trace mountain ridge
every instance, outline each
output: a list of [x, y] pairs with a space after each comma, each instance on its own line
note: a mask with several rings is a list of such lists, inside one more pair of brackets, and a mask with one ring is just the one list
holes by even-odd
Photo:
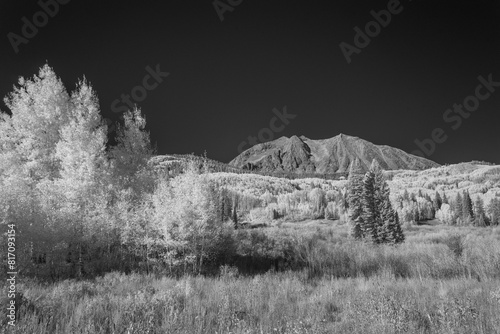
[[228, 165], [239, 168], [268, 172], [272, 171], [300, 173], [343, 173], [348, 172], [350, 164], [357, 158], [361, 164], [362, 168], [367, 169], [370, 165], [373, 159], [377, 160], [382, 168], [386, 170], [396, 170], [400, 169], [419, 170], [441, 166], [430, 160], [410, 154], [400, 149], [385, 145], [377, 145], [358, 137], [341, 133], [335, 137], [323, 139], [311, 139], [303, 135], [299, 136], [294, 135], [289, 138], [284, 136], [269, 142], [258, 144], [246, 150], [231, 161]]

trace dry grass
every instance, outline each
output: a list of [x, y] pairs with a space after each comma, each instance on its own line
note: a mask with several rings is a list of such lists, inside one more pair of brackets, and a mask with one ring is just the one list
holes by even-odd
[[[396, 247], [349, 241], [345, 235], [346, 227], [338, 222], [313, 224], [309, 222], [302, 227], [298, 225], [250, 232], [268, 236], [252, 244], [259, 256], [293, 256], [301, 266], [285, 272], [270, 271], [262, 274], [243, 276], [235, 267], [223, 266], [219, 275], [210, 277], [185, 276], [179, 279], [141, 274], [124, 275], [115, 272], [89, 281], [66, 280], [52, 285], [34, 281], [25, 281], [17, 286], [23, 297], [18, 300], [20, 318], [14, 331], [2, 323], [1, 333], [289, 333], [500, 333], [500, 228], [462, 228], [443, 226], [412, 226], [406, 231], [407, 243]], [[277, 247], [288, 240], [287, 253], [261, 246], [271, 239]], [[6, 320], [4, 306], [0, 312], [2, 321]], [[6, 296], [2, 296], [1, 304], [5, 306]]]
[[[369, 279], [360, 278], [308, 280], [306, 273], [269, 273], [252, 277], [237, 277], [231, 270], [227, 271], [218, 278], [186, 277], [178, 280], [133, 274], [128, 276], [113, 273], [91, 282], [66, 281], [47, 286], [32, 284], [22, 286], [26, 300], [21, 311], [21, 318], [16, 328], [18, 333], [241, 333], [497, 333], [500, 329], [500, 281], [479, 282], [472, 280], [396, 279], [391, 272], [382, 273]], [[8, 333], [4, 325], [1, 333]]]
[[[385, 271], [390, 271], [401, 278], [431, 278], [440, 279], [461, 278], [482, 280], [493, 279], [500, 279], [500, 228], [452, 227], [442, 225], [418, 226], [411, 226], [410, 230], [405, 229], [407, 239], [405, 243], [397, 246], [379, 245], [352, 240], [347, 237], [347, 226], [336, 221], [329, 224], [323, 221], [283, 224], [283, 228], [267, 228], [249, 231], [241, 231], [238, 236], [237, 253], [252, 257], [256, 260], [273, 264], [277, 263], [276, 270], [306, 270], [311, 278], [328, 277], [343, 278], [352, 277], [370, 277]], [[248, 267], [249, 260], [245, 263], [237, 261], [233, 264], [243, 273], [256, 273]]]

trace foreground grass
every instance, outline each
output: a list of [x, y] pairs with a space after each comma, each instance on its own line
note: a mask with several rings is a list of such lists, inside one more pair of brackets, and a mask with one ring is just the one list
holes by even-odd
[[[269, 273], [252, 277], [238, 277], [231, 268], [227, 269], [218, 278], [186, 277], [179, 280], [134, 274], [128, 276], [116, 273], [111, 273], [92, 281], [65, 281], [51, 285], [45, 285], [31, 282], [20, 285], [24, 297], [19, 320], [14, 331], [3, 324], [1, 333], [256, 333], [500, 333], [500, 284], [499, 280], [483, 281], [464, 279], [441, 280], [429, 279], [396, 279], [392, 273], [382, 273], [371, 278], [325, 279], [310, 280], [305, 273]], [[2, 320], [6, 316], [2, 306]]]
[[[1, 333], [245, 333], [500, 333], [500, 228], [453, 227], [433, 224], [405, 226], [406, 242], [400, 246], [378, 245], [350, 240], [347, 236], [347, 226], [340, 222], [314, 221], [274, 228], [238, 232], [236, 267], [222, 266], [219, 275], [209, 277], [185, 275], [178, 279], [159, 275], [109, 273], [102, 277], [84, 281], [68, 280], [52, 283], [24, 279], [19, 282], [17, 303], [19, 307], [17, 327], [11, 329], [6, 323], [6, 295], [0, 297]], [[270, 264], [258, 270], [247, 270], [262, 263]], [[6, 291], [3, 280], [0, 284], [1, 292]], [[269, 271], [278, 268], [281, 272]]]

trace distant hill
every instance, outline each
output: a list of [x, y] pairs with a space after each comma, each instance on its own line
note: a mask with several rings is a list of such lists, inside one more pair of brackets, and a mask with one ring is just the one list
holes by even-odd
[[159, 172], [169, 172], [172, 174], [176, 174], [182, 171], [186, 167], [188, 163], [193, 162], [201, 169], [203, 168], [207, 168], [209, 172], [218, 172], [241, 173], [248, 173], [248, 171], [214, 160], [200, 156], [197, 156], [193, 154], [169, 154], [167, 155], [159, 155], [151, 158], [148, 164], [150, 168]]
[[377, 145], [357, 137], [341, 134], [329, 139], [313, 140], [303, 136], [282, 137], [276, 140], [256, 145], [245, 151], [231, 161], [229, 165], [238, 168], [263, 172], [279, 172], [301, 174], [325, 174], [344, 173], [348, 172], [350, 164], [358, 157], [363, 168], [368, 169], [373, 159], [377, 160], [382, 168], [386, 170], [397, 170], [401, 169], [412, 170], [422, 170], [439, 166], [440, 165], [430, 160], [407, 153], [399, 149], [383, 145]]
[[304, 178], [318, 178], [334, 180], [342, 179], [347, 177], [347, 173], [329, 173], [322, 174], [314, 172], [297, 174], [292, 172], [278, 171], [263, 171], [241, 168], [225, 163], [192, 154], [170, 154], [166, 155], [160, 155], [154, 156], [149, 160], [148, 165], [149, 168], [159, 173], [168, 174], [174, 176], [182, 172], [189, 163], [194, 162], [200, 170], [206, 169], [211, 173], [218, 173], [222, 172], [240, 174], [254, 174], [264, 176], [268, 176], [291, 179]]

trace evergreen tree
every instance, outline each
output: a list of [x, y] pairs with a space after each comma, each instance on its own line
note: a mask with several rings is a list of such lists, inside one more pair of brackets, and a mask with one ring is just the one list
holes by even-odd
[[383, 243], [387, 242], [390, 243], [399, 243], [404, 241], [404, 237], [399, 220], [399, 218], [392, 206], [390, 199], [390, 190], [379, 164], [374, 160], [370, 169], [375, 173], [375, 201], [378, 214], [377, 221], [378, 219], [377, 232], [378, 242]]
[[458, 192], [453, 203], [452, 209], [454, 213], [455, 219], [455, 223], [457, 223], [457, 219], [459, 219], [461, 221], [462, 221], [463, 213], [463, 200], [461, 195], [460, 192]]
[[406, 188], [403, 194], [402, 198], [404, 201], [408, 201], [410, 200], [410, 196], [407, 189]]
[[500, 224], [500, 199], [495, 197], [490, 202], [488, 206], [487, 211], [490, 216], [490, 221], [491, 225], [495, 226]]
[[436, 211], [440, 209], [443, 202], [443, 201], [439, 193], [439, 192], [436, 191], [435, 196], [433, 202], [433, 203], [434, 208]]
[[462, 198], [462, 220], [464, 224], [471, 222], [474, 217], [472, 201], [468, 192], [464, 191]]
[[449, 204], [449, 202], [445, 192], [443, 194], [442, 200], [442, 204]]
[[380, 187], [379, 198], [379, 209], [381, 213], [381, 227], [379, 231], [379, 237], [382, 243], [383, 242], [395, 243], [395, 237], [392, 232], [395, 230], [396, 217], [396, 213], [393, 209], [389, 199], [389, 189], [386, 182], [383, 179], [382, 182], [379, 187]]
[[489, 225], [489, 222], [484, 209], [484, 204], [483, 200], [479, 197], [475, 200], [474, 207], [474, 215], [475, 219], [474, 221], [474, 225], [482, 227], [485, 226]]
[[218, 196], [218, 203], [219, 201], [218, 212], [219, 218], [221, 222], [225, 222], [231, 218], [232, 209], [230, 200], [228, 194], [227, 188], [223, 188], [218, 191], [214, 189], [215, 196]]
[[236, 199], [234, 203], [233, 203], [232, 220], [234, 224], [235, 230], [238, 226], [238, 222], [237, 207], [237, 201]]
[[390, 191], [386, 182], [381, 168], [378, 162], [374, 159], [371, 164], [370, 168], [374, 173], [374, 190], [375, 190], [374, 194], [376, 210], [376, 225], [378, 241], [380, 243], [386, 242], [386, 236], [389, 231], [385, 231], [385, 222], [394, 220], [394, 212], [391, 204], [389, 199]]
[[395, 213], [395, 225], [394, 223], [395, 230], [393, 233], [395, 237], [395, 243], [403, 243], [405, 240], [405, 236], [401, 227], [401, 226], [398, 215], [399, 214]]
[[362, 207], [362, 220], [361, 229], [365, 237], [371, 239], [375, 244], [380, 242], [378, 234], [379, 227], [380, 223], [377, 204], [376, 203], [376, 194], [375, 173], [371, 168], [365, 175], [363, 180]]
[[360, 165], [359, 159], [356, 158], [351, 164], [348, 178], [347, 193], [346, 193], [348, 209], [348, 219], [350, 227], [350, 235], [356, 239], [364, 238], [363, 228], [362, 230], [363, 219], [362, 215], [363, 209], [361, 200], [363, 191], [363, 172]]

